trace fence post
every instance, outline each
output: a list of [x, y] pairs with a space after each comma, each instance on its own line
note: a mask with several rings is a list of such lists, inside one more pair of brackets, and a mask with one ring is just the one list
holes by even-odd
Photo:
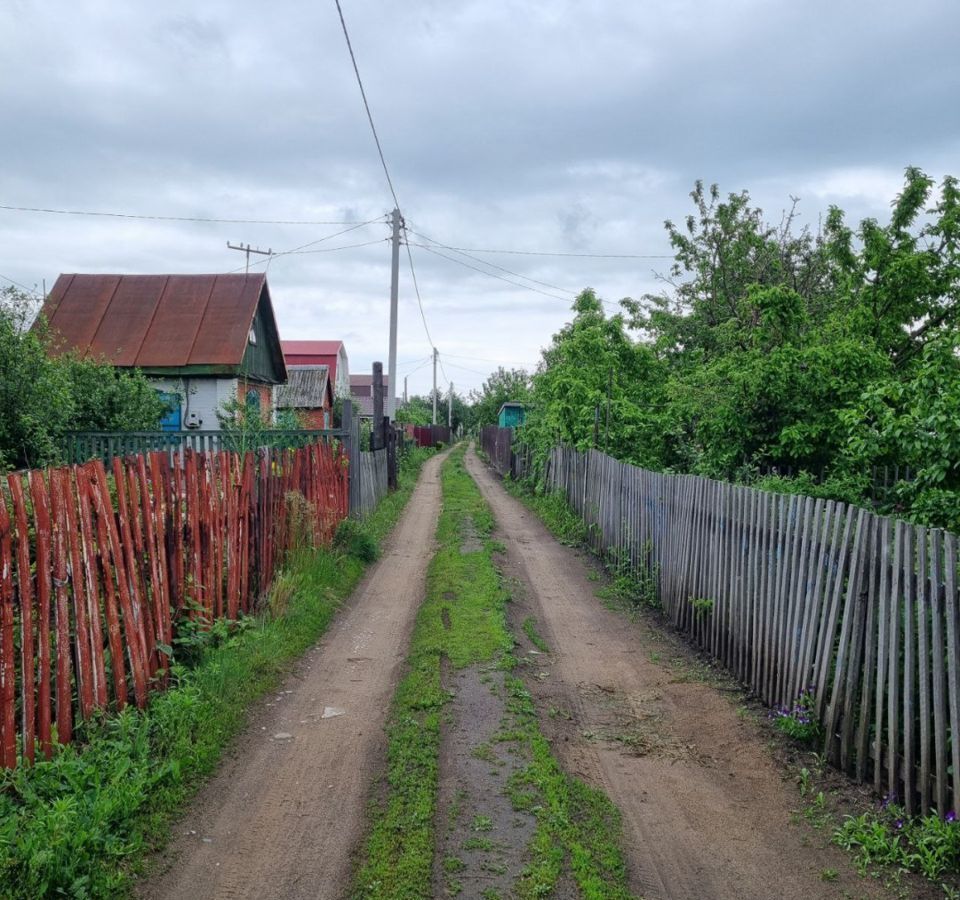
[[398, 441], [397, 429], [390, 424], [389, 417], [384, 416], [383, 420], [386, 437], [388, 489], [395, 490], [398, 486], [397, 455], [397, 439]]
[[370, 450], [375, 451], [384, 448], [384, 432], [383, 395], [384, 388], [382, 366], [381, 362], [373, 362], [372, 387], [373, 414]]

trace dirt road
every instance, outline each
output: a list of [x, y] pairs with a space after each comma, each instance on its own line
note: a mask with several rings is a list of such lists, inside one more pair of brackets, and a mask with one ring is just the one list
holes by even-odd
[[514, 589], [514, 629], [525, 617], [532, 617], [550, 652], [528, 657], [532, 677], [527, 678], [541, 714], [541, 725], [566, 769], [605, 791], [622, 812], [632, 891], [648, 900], [732, 900], [736, 898], [815, 898], [884, 896], [876, 885], [857, 878], [845, 856], [807, 826], [790, 823], [790, 810], [800, 806], [796, 788], [785, 783], [764, 745], [761, 731], [712, 685], [704, 684], [668, 660], [670, 646], [649, 630], [602, 606], [585, 562], [548, 533], [536, 516], [510, 495], [471, 451], [466, 464], [493, 511], [507, 549], [504, 573]]
[[352, 855], [365, 830], [365, 811], [372, 780], [382, 771], [385, 748], [384, 723], [407, 650], [412, 623], [424, 594], [425, 574], [434, 549], [434, 532], [440, 507], [439, 458], [430, 459], [379, 563], [372, 569], [317, 647], [306, 655], [282, 689], [263, 705], [215, 778], [200, 793], [174, 832], [177, 837], [166, 854], [167, 870], [139, 887], [143, 898], [286, 898], [338, 898], [348, 893]]

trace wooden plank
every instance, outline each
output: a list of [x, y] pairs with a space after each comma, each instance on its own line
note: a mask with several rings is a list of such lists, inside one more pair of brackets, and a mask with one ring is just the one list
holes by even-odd
[[945, 681], [944, 588], [942, 579], [943, 565], [943, 532], [938, 529], [931, 529], [931, 595], [932, 601], [931, 620], [933, 708], [934, 732], [934, 769], [936, 808], [941, 817], [949, 811], [947, 796], [948, 773], [947, 748], [947, 711]]
[[951, 780], [952, 784], [953, 810], [960, 810], [960, 660], [957, 655], [960, 650], [960, 640], [958, 636], [958, 603], [956, 573], [957, 553], [956, 536], [950, 533], [945, 533], [945, 613], [948, 651], [947, 666], [947, 683], [949, 691], [949, 702], [952, 772]]
[[97, 576], [97, 549], [93, 521], [89, 482], [83, 467], [77, 467], [74, 472], [76, 483], [80, 530], [81, 554], [86, 582], [87, 618], [92, 669], [93, 705], [99, 709], [106, 707], [108, 700], [107, 694], [103, 636], [101, 621], [100, 589]]
[[[117, 581], [117, 588], [123, 620], [123, 634], [133, 682], [135, 700], [139, 708], [145, 706], [147, 693], [147, 671], [142, 636], [138, 628], [131, 595], [131, 583], [128, 579], [126, 557], [121, 541], [120, 516], [114, 516], [106, 473], [101, 463], [97, 461], [94, 471], [96, 485], [95, 504], [98, 520], [103, 522]], [[112, 627], [108, 618], [108, 627]]]
[[811, 549], [809, 555], [810, 567], [807, 574], [809, 591], [801, 630], [798, 662], [794, 680], [794, 693], [798, 695], [811, 687], [814, 651], [823, 603], [823, 594], [825, 575], [830, 562], [829, 555], [829, 543], [834, 516], [835, 502], [831, 500], [824, 503], [818, 500], [814, 513], [815, 518]]
[[915, 718], [914, 709], [916, 660], [914, 635], [915, 615], [914, 595], [915, 589], [916, 556], [915, 533], [913, 527], [907, 526], [904, 533], [902, 582], [903, 634], [903, 713], [903, 767], [902, 771], [903, 789], [901, 794], [907, 815], [912, 815], [916, 813], [915, 794]]
[[13, 507], [13, 514], [17, 535], [17, 579], [20, 603], [21, 693], [21, 732], [23, 757], [32, 763], [35, 758], [36, 734], [36, 700], [35, 696], [36, 650], [34, 619], [34, 602], [33, 579], [31, 571], [30, 537], [27, 502], [20, 474], [14, 473], [7, 476]]
[[887, 681], [887, 791], [889, 796], [900, 796], [899, 789], [900, 715], [900, 650], [902, 594], [903, 550], [905, 524], [901, 519], [895, 523], [894, 532], [893, 559], [891, 577], [891, 597], [889, 611], [889, 631]]
[[880, 607], [880, 531], [881, 519], [877, 516], [872, 516], [870, 527], [869, 576], [867, 580], [867, 617], [864, 626], [864, 657], [860, 696], [860, 714], [857, 726], [856, 752], [857, 756], [856, 773], [857, 781], [863, 783], [867, 776], [867, 761], [870, 757], [870, 741], [871, 723], [873, 719], [873, 702], [877, 652], [877, 623]]
[[831, 696], [824, 724], [825, 733], [824, 746], [824, 753], [834, 757], [836, 753], [836, 732], [841, 692], [844, 685], [846, 670], [850, 660], [850, 644], [861, 579], [862, 544], [866, 530], [866, 510], [859, 510], [857, 518], [853, 547], [850, 558], [846, 588], [846, 601], [844, 605], [840, 634], [837, 650]]
[[875, 707], [874, 712], [874, 743], [871, 754], [874, 761], [874, 790], [879, 793], [882, 787], [884, 718], [885, 710], [885, 683], [887, 671], [889, 648], [889, 630], [891, 598], [890, 576], [892, 541], [890, 519], [882, 518], [880, 524], [880, 578], [878, 614], [878, 630]]
[[75, 626], [75, 649], [77, 691], [81, 718], [89, 719], [94, 707], [93, 648], [91, 638], [91, 627], [84, 575], [84, 565], [80, 550], [80, 530], [76, 499], [70, 469], [64, 469], [62, 478], [64, 493], [64, 520], [66, 527], [66, 544], [69, 557], [68, 579], [70, 584]]
[[36, 575], [38, 628], [38, 670], [37, 729], [42, 753], [48, 758], [52, 755], [51, 638], [52, 556], [52, 528], [48, 487], [42, 472], [34, 470], [29, 473], [29, 484], [32, 503], [36, 541]]
[[16, 685], [16, 665], [12, 525], [4, 493], [0, 490], [0, 765], [9, 768], [15, 767], [17, 763]]
[[819, 665], [816, 670], [816, 680], [817, 716], [823, 716], [827, 692], [827, 681], [831, 665], [834, 660], [834, 646], [837, 624], [839, 619], [844, 586], [844, 574], [848, 567], [848, 558], [851, 552], [851, 536], [856, 516], [854, 507], [845, 507], [843, 529], [836, 547], [836, 570], [832, 585], [832, 594], [829, 605], [825, 612], [821, 638], [821, 651]]
[[931, 805], [931, 725], [930, 666], [932, 653], [930, 639], [930, 591], [928, 545], [929, 536], [926, 528], [918, 527], [916, 531], [917, 561], [917, 581], [916, 604], [918, 679], [919, 738], [918, 749], [919, 767], [919, 812], [926, 815]]
[[71, 680], [72, 676], [71, 627], [69, 614], [67, 530], [65, 507], [65, 489], [62, 469], [52, 469], [50, 473], [51, 518], [53, 525], [53, 569], [55, 628], [56, 700], [56, 719], [57, 741], [62, 744], [70, 743], [72, 737], [73, 724]]

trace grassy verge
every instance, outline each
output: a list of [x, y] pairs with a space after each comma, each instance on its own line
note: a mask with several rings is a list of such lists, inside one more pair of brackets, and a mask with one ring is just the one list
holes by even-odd
[[356, 880], [354, 896], [402, 899], [432, 897], [432, 863], [436, 838], [440, 735], [444, 706], [449, 698], [441, 684], [441, 664], [445, 657], [455, 669], [483, 662], [498, 664], [506, 671], [507, 714], [497, 740], [515, 744], [526, 764], [511, 782], [509, 795], [516, 809], [534, 813], [538, 824], [527, 852], [530, 862], [516, 886], [519, 897], [547, 896], [567, 870], [587, 898], [626, 898], [624, 863], [619, 848], [620, 814], [605, 796], [563, 773], [540, 732], [532, 701], [522, 682], [510, 674], [516, 665], [505, 615], [507, 596], [492, 557], [498, 546], [489, 538], [494, 523], [490, 511], [463, 465], [463, 449], [455, 451], [442, 470], [443, 508], [437, 530], [439, 549], [428, 571], [426, 598], [417, 617], [408, 660], [409, 671], [398, 687], [390, 717], [386, 792], [373, 811], [373, 823]]
[[[270, 612], [242, 620], [233, 631], [215, 629], [207, 647], [190, 649], [197, 660], [193, 667], [173, 666], [173, 687], [155, 697], [143, 713], [133, 709], [86, 725], [76, 744], [61, 749], [52, 760], [0, 773], [0, 896], [5, 898], [70, 897], [126, 896], [146, 852], [164, 841], [173, 816], [216, 765], [226, 743], [244, 727], [248, 704], [278, 683], [285, 671], [324, 631], [342, 599], [350, 593], [364, 571], [365, 561], [347, 549], [304, 551], [292, 555], [273, 587]], [[376, 539], [388, 533], [406, 502], [426, 454], [417, 454], [404, 466], [400, 490], [383, 502], [362, 527]]]

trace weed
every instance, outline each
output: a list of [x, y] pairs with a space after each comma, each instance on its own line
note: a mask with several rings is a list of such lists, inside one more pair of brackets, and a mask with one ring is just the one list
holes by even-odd
[[465, 863], [460, 858], [453, 856], [449, 856], [444, 858], [442, 865], [445, 872], [452, 874], [462, 871], [465, 867]]
[[811, 746], [816, 744], [822, 736], [822, 729], [816, 718], [815, 709], [815, 697], [812, 688], [801, 692], [792, 707], [777, 707], [768, 714], [777, 729], [798, 743], [804, 746]]
[[690, 598], [691, 605], [697, 618], [704, 619], [713, 611], [715, 604], [713, 599], [707, 598]]
[[488, 832], [492, 830], [493, 826], [492, 820], [488, 816], [480, 815], [475, 815], [470, 828], [475, 832]]
[[464, 850], [491, 851], [496, 848], [494, 842], [488, 838], [474, 837], [465, 841], [462, 846]]
[[918, 872], [933, 882], [946, 872], [955, 872], [960, 865], [960, 823], [952, 811], [942, 818], [933, 812], [925, 816], [907, 817], [895, 798], [888, 796], [877, 811], [870, 811], [858, 816], [848, 816], [844, 822], [834, 833], [833, 839], [839, 846], [854, 853], [858, 870], [863, 874], [870, 865], [876, 864]]
[[830, 868], [824, 868], [820, 874], [820, 879], [825, 882], [830, 882], [836, 880], [839, 876], [838, 870]]
[[376, 541], [369, 531], [364, 522], [350, 518], [342, 520], [338, 525], [334, 537], [334, 546], [341, 551], [362, 561], [368, 563], [375, 561], [379, 554], [379, 549]]
[[522, 624], [522, 629], [532, 644], [537, 648], [543, 652], [549, 652], [549, 649], [545, 642], [536, 629], [536, 623], [532, 617], [527, 617]]

